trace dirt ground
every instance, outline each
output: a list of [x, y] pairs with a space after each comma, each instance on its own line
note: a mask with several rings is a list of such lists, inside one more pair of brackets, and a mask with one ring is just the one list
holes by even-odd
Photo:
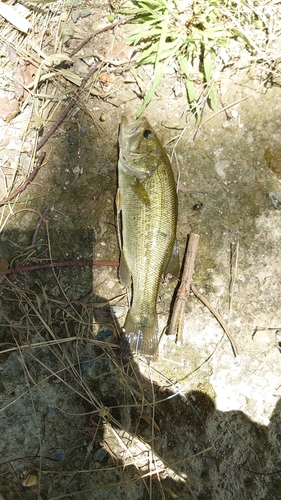
[[[96, 82], [96, 93], [91, 95], [87, 86], [79, 101], [40, 151], [46, 151], [46, 158], [36, 177], [22, 193], [1, 208], [0, 259], [7, 259], [9, 266], [38, 266], [42, 269], [7, 274], [0, 285], [0, 372], [0, 421], [1, 435], [0, 500], [119, 499], [276, 500], [281, 498], [281, 378], [281, 316], [280, 301], [281, 279], [281, 88], [247, 60], [244, 65], [231, 64], [218, 74], [216, 84], [217, 110], [213, 111], [205, 104], [201, 121], [196, 122], [187, 105], [183, 82], [173, 67], [169, 69], [145, 113], [171, 158], [178, 187], [179, 217], [177, 235], [181, 259], [184, 255], [188, 235], [196, 232], [200, 237], [193, 278], [195, 286], [226, 321], [237, 343], [240, 355], [235, 357], [225, 332], [207, 307], [192, 294], [187, 301], [182, 342], [163, 333], [158, 358], [153, 360], [137, 357], [125, 362], [117, 357], [118, 338], [128, 309], [128, 299], [119, 282], [116, 263], [119, 259], [116, 225], [115, 197], [117, 184], [118, 130], [121, 114], [134, 119], [142, 103], [139, 88], [127, 68], [106, 64], [101, 72], [108, 76]], [[1, 198], [17, 188], [30, 172], [31, 154], [35, 140], [40, 140], [57, 120], [74, 95], [60, 81], [54, 89], [59, 96], [57, 108], [38, 135], [30, 101], [9, 123], [1, 119]], [[108, 24], [107, 17], [113, 8], [99, 3], [76, 2], [62, 48], [70, 54], [90, 32]], [[118, 26], [95, 37], [75, 57], [75, 72], [82, 78], [95, 63], [94, 56], [125, 39], [125, 27]], [[165, 330], [178, 281], [172, 279], [161, 285], [158, 303], [159, 324]], [[45, 17], [42, 51], [52, 53]], [[68, 266], [43, 269], [43, 263], [71, 261]], [[148, 68], [139, 68], [139, 76], [147, 85], [151, 76]], [[113, 265], [77, 265], [92, 260], [111, 261]], [[14, 89], [1, 88], [1, 97], [13, 97]], [[51, 34], [56, 21], [52, 22], [47, 26]]]

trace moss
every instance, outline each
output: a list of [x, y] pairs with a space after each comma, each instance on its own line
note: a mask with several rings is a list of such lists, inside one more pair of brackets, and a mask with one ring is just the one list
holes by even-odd
[[281, 176], [281, 148], [277, 146], [272, 146], [274, 147], [267, 147], [265, 150], [264, 155], [269, 168], [278, 175], [279, 179]]

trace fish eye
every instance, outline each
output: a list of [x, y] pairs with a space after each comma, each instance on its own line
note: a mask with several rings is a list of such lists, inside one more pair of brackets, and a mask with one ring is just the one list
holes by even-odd
[[152, 138], [154, 134], [153, 133], [151, 130], [147, 129], [145, 131], [144, 129], [143, 136], [144, 138], [149, 139], [147, 138]]

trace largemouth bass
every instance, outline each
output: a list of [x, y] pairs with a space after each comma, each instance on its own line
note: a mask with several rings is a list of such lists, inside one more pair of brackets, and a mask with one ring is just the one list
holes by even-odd
[[177, 273], [179, 264], [176, 240], [177, 206], [177, 196], [175, 182], [169, 159], [152, 128], [145, 117], [131, 123], [123, 116], [121, 120], [119, 138], [118, 187], [116, 201], [118, 214], [121, 212], [122, 230], [121, 257], [119, 271], [120, 280], [123, 286], [132, 287], [133, 292], [132, 301], [125, 323], [119, 351], [120, 356], [139, 352], [146, 355], [153, 356], [157, 353], [159, 336], [156, 304], [161, 276], [165, 272]]

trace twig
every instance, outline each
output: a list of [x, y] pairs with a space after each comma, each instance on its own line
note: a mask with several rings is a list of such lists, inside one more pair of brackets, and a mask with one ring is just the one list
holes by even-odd
[[181, 284], [178, 290], [173, 311], [169, 329], [169, 333], [176, 335], [178, 341], [182, 341], [185, 302], [189, 295], [191, 289], [195, 296], [206, 306], [219, 322], [224, 330], [231, 344], [235, 357], [239, 354], [236, 342], [229, 328], [219, 313], [209, 302], [196, 288], [192, 283], [192, 277], [197, 249], [199, 240], [199, 236], [195, 234], [191, 233], [189, 238], [184, 262], [184, 266], [182, 275]]
[[0, 207], [10, 201], [14, 198], [19, 194], [25, 190], [27, 186], [31, 183], [37, 174], [45, 158], [46, 154], [45, 152], [42, 152], [33, 170], [29, 176], [20, 187], [11, 194], [1, 200], [0, 201]]
[[240, 354], [239, 353], [238, 348], [236, 344], [236, 342], [229, 328], [219, 313], [210, 303], [196, 288], [192, 283], [191, 285], [191, 289], [194, 294], [210, 311], [221, 325], [227, 336], [231, 344], [235, 357]]
[[[197, 134], [200, 129], [207, 123], [221, 113], [224, 112], [237, 104], [238, 104], [251, 97], [255, 94], [254, 93], [253, 91], [252, 93], [224, 107], [218, 111], [213, 114], [213, 115], [209, 117], [203, 122], [201, 120], [197, 128], [193, 137], [193, 140], [195, 140]], [[264, 82], [261, 84], [264, 85]]]
[[231, 275], [229, 291], [229, 317], [230, 317], [232, 309], [233, 292], [236, 279], [237, 275], [238, 265], [239, 245], [239, 242], [238, 242], [235, 247], [232, 244], [231, 253], [231, 259], [230, 263], [231, 271]]
[[13, 268], [9, 269], [5, 271], [0, 271], [0, 276], [2, 275], [27, 272], [35, 271], [43, 269], [57, 268], [77, 266], [104, 266], [119, 267], [119, 261], [111, 261], [103, 260], [99, 261], [93, 260], [67, 260], [65, 261], [50, 262], [41, 264], [33, 265], [28, 265], [24, 266], [18, 265]]
[[94, 34], [90, 34], [92, 35], [87, 36], [70, 54], [68, 54], [70, 58], [71, 58], [85, 45], [94, 37]]
[[[46, 143], [59, 127], [67, 116], [76, 103], [78, 98], [85, 86], [88, 81], [93, 75], [101, 66], [102, 62], [100, 62], [95, 65], [83, 79], [79, 87], [76, 92], [75, 98], [72, 99], [67, 107], [61, 115], [57, 121], [46, 134], [37, 144], [36, 151], [39, 151]], [[123, 23], [135, 17], [134, 14], [123, 19], [118, 20], [115, 22], [110, 24], [90, 35], [84, 40], [80, 44], [72, 53], [71, 51], [70, 57], [74, 56], [82, 47], [96, 35], [104, 32], [113, 28], [118, 25]]]
[[134, 15], [130, 15], [126, 17], [118, 20], [96, 31], [81, 42], [69, 55], [70, 59], [71, 58], [87, 43], [93, 38], [97, 35], [114, 28], [118, 25], [122, 24], [134, 18], [136, 16]]
[[44, 211], [41, 217], [39, 217], [39, 218], [34, 231], [31, 243], [31, 246], [34, 246], [36, 242], [37, 237], [41, 223], [46, 219], [44, 219], [47, 213], [50, 210], [51, 206], [52, 205], [48, 205]]
[[183, 329], [184, 313], [185, 302], [189, 295], [196, 254], [199, 241], [199, 235], [191, 233], [189, 237], [186, 252], [184, 263], [183, 271], [181, 280], [181, 284], [178, 290], [172, 314], [171, 321], [169, 328], [169, 333], [175, 335], [180, 343], [182, 340]]
[[70, 102], [67, 107], [60, 116], [57, 121], [46, 134], [38, 143], [35, 151], [39, 151], [46, 143], [59, 127], [68, 115], [70, 111], [75, 105], [77, 101], [77, 99], [83, 90], [85, 86], [88, 81], [100, 67], [102, 63], [99, 62], [94, 66], [82, 80], [82, 81], [79, 87], [76, 92], [75, 97]]

